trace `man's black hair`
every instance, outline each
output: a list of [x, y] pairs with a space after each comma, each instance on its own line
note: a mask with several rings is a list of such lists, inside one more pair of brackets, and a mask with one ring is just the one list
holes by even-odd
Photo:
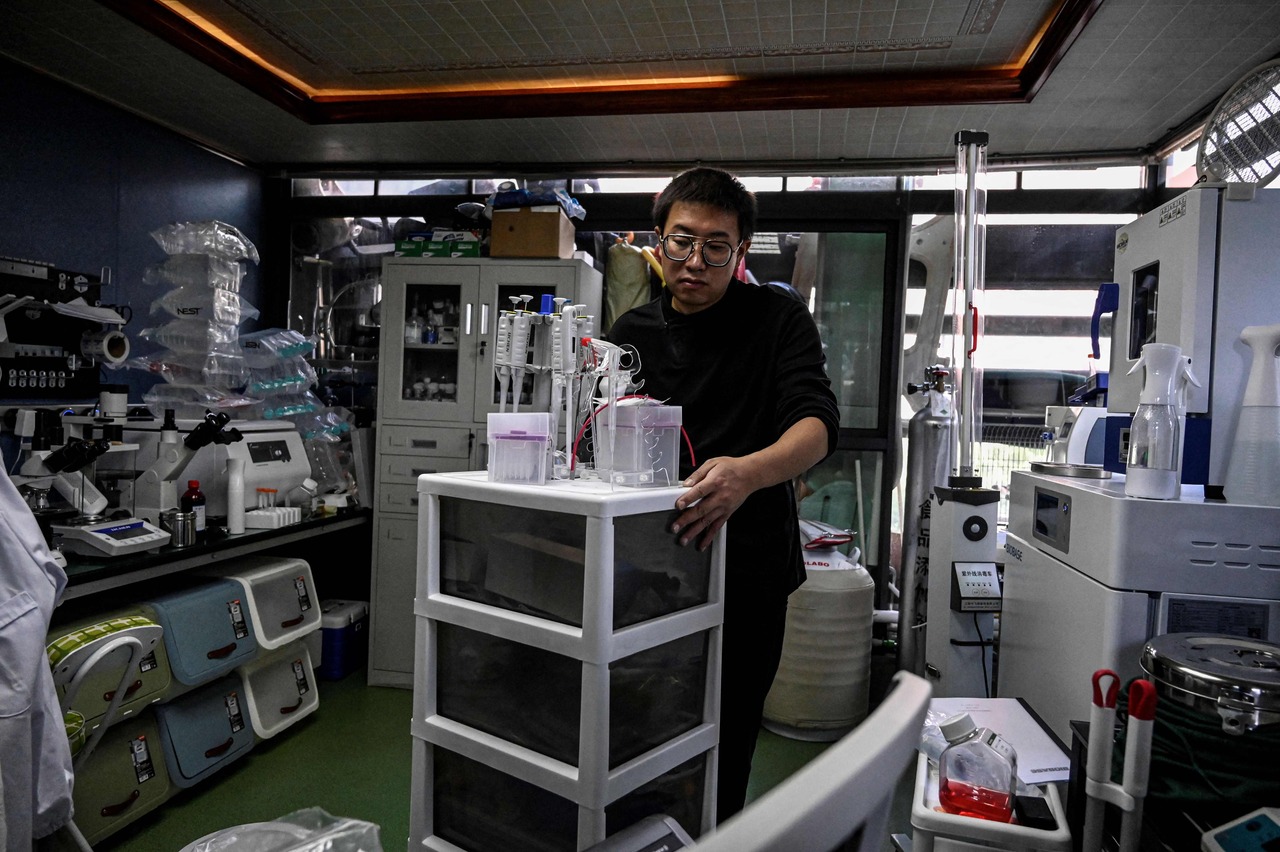
[[735, 214], [738, 220], [740, 240], [748, 240], [753, 236], [757, 217], [757, 204], [754, 194], [745, 188], [737, 178], [721, 170], [705, 167], [698, 167], [681, 172], [656, 198], [652, 209], [655, 226], [662, 232], [665, 228], [667, 219], [674, 204], [678, 202], [704, 204]]

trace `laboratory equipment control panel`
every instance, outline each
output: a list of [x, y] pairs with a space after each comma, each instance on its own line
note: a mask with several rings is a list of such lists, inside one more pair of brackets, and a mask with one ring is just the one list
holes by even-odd
[[996, 562], [954, 562], [951, 589], [951, 610], [958, 612], [999, 611], [1001, 607], [1001, 591]]

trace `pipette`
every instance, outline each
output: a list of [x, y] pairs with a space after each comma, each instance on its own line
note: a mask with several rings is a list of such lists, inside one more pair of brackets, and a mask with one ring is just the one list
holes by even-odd
[[497, 325], [497, 336], [493, 359], [494, 368], [499, 384], [499, 412], [505, 412], [507, 395], [509, 390], [510, 384], [511, 331], [512, 317], [511, 312], [503, 311], [499, 313]]
[[512, 412], [518, 412], [524, 385], [524, 377], [528, 360], [528, 355], [532, 318], [527, 309], [527, 305], [532, 299], [532, 295], [524, 295], [517, 297], [511, 297], [513, 302], [524, 302], [520, 309], [513, 318], [510, 367], [512, 378]]

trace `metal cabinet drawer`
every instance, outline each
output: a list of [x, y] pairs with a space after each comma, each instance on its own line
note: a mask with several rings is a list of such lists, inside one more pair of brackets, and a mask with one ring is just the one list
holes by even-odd
[[471, 430], [463, 428], [449, 428], [382, 424], [378, 428], [379, 445], [381, 452], [402, 453], [426, 453], [431, 455], [458, 458], [467, 458], [471, 451]]
[[424, 474], [467, 470], [471, 467], [469, 458], [409, 455], [383, 455], [379, 460], [380, 483], [385, 487], [392, 485], [411, 485], [416, 487], [417, 478]]
[[416, 457], [412, 456], [384, 457], [380, 460], [381, 478], [378, 494], [379, 511], [417, 514], [419, 504], [417, 488], [417, 477], [425, 473], [448, 472], [469, 470], [471, 466], [467, 458]]

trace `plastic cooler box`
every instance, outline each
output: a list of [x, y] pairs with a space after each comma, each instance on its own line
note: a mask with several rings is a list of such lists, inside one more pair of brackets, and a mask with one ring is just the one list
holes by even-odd
[[214, 580], [151, 600], [148, 606], [164, 630], [164, 641], [173, 677], [177, 682], [188, 687], [200, 685], [225, 675], [253, 658], [258, 652], [255, 624], [242, 585], [228, 579]]
[[318, 708], [319, 699], [306, 642], [300, 640], [289, 645], [261, 656], [240, 669], [239, 673], [244, 686], [244, 701], [255, 735], [260, 739], [270, 738], [314, 712]]
[[242, 588], [244, 600], [251, 610], [256, 627], [256, 641], [263, 649], [274, 650], [292, 642], [320, 628], [321, 612], [309, 563], [295, 558], [271, 557], [246, 557], [237, 560], [230, 566], [212, 570], [205, 573], [235, 582]]
[[198, 688], [169, 703], [156, 705], [155, 711], [160, 724], [160, 736], [171, 781], [179, 788], [191, 787], [247, 753], [256, 741], [246, 704], [245, 692], [240, 676], [231, 675]]
[[[66, 692], [76, 678], [81, 680], [70, 709], [83, 715], [88, 730], [92, 730], [103, 717], [122, 679], [124, 665], [130, 656], [131, 648], [120, 645], [124, 641], [135, 637], [143, 646], [143, 654], [134, 665], [127, 680], [126, 692], [112, 723], [130, 715], [163, 697], [169, 690], [171, 679], [170, 667], [163, 641], [163, 627], [137, 610], [121, 610], [60, 626], [49, 634], [46, 651], [51, 664], [60, 702], [65, 702]], [[96, 662], [91, 671], [82, 668], [102, 650], [112, 646], [116, 647]]]
[[89, 758], [76, 774], [73, 798], [76, 824], [90, 844], [97, 844], [100, 840], [160, 806], [173, 795], [174, 790], [162, 750], [160, 733], [153, 708], [146, 708], [110, 726]]
[[352, 601], [332, 599], [320, 602], [322, 629], [309, 635], [306, 639], [317, 679], [333, 681], [340, 680], [355, 671], [365, 667], [368, 653], [368, 603], [364, 601]]

